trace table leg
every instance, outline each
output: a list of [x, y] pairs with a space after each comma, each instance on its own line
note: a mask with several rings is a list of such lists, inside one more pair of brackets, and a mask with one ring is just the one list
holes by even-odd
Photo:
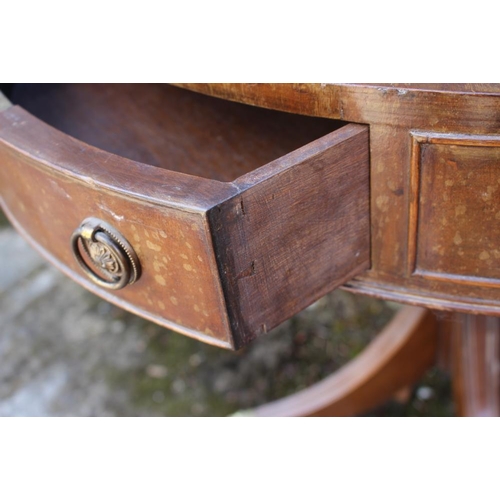
[[500, 318], [479, 315], [461, 314], [453, 314], [451, 325], [451, 370], [457, 415], [464, 416], [500, 416]]

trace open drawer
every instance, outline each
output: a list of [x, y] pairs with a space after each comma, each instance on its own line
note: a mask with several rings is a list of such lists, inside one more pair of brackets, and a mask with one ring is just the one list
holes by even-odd
[[13, 224], [43, 255], [81, 285], [117, 305], [167, 327], [223, 347], [238, 348], [284, 321], [323, 295], [369, 267], [369, 140], [367, 127], [261, 109], [208, 97], [167, 85], [24, 85], [14, 86], [9, 97], [14, 105], [0, 112], [0, 191], [3, 207]]

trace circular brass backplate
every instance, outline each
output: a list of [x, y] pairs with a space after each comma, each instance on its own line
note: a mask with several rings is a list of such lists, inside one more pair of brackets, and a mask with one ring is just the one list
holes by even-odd
[[[140, 265], [138, 257], [129, 242], [117, 231], [112, 226], [97, 218], [92, 217], [84, 220], [73, 233], [71, 239], [72, 250], [76, 260], [88, 278], [96, 284], [104, 288], [118, 290], [137, 281], [140, 276]], [[82, 249], [86, 255], [86, 260], [82, 255]], [[90, 268], [90, 263], [95, 269]]]

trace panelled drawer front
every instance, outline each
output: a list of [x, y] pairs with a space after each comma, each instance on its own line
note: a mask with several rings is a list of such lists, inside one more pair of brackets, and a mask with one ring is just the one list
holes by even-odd
[[[14, 224], [49, 260], [82, 285], [110, 301], [165, 326], [223, 347], [238, 348], [277, 325], [321, 296], [369, 267], [369, 183], [368, 130], [365, 126], [349, 125], [232, 182], [212, 181], [134, 162], [91, 147], [48, 126], [20, 108], [12, 107], [0, 114], [0, 187], [3, 207]], [[96, 217], [113, 226], [134, 247], [143, 271], [137, 282], [117, 291], [103, 290], [87, 279], [75, 260], [70, 246], [71, 234], [87, 217]]]
[[500, 233], [495, 229], [500, 219], [500, 204], [498, 195], [500, 187], [500, 136], [490, 135], [440, 134], [436, 133], [416, 132], [412, 135], [413, 146], [412, 167], [412, 199], [410, 209], [412, 226], [409, 237], [410, 258], [409, 263], [409, 273], [435, 282], [492, 288], [500, 288]]

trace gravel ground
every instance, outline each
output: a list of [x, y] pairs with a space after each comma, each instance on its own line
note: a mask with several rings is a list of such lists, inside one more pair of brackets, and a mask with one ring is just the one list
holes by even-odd
[[[0, 416], [213, 416], [226, 415], [284, 396], [309, 385], [331, 373], [358, 354], [393, 315], [397, 305], [337, 291], [325, 297], [263, 338], [238, 353], [221, 350], [159, 327], [108, 304], [82, 289], [46, 263], [8, 225], [0, 229]], [[417, 387], [382, 407], [374, 410], [370, 415], [453, 415], [448, 377], [433, 368]]]

